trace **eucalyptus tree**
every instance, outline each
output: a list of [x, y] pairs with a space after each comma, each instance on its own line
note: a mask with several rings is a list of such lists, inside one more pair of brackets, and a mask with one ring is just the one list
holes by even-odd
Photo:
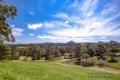
[[97, 43], [97, 51], [96, 49], [97, 53], [98, 59], [107, 59], [105, 57], [107, 54], [107, 49], [106, 51], [107, 48], [104, 42], [100, 41]]
[[27, 56], [31, 57], [33, 61], [34, 60], [39, 60], [41, 57], [43, 50], [43, 49], [36, 45], [30, 44], [29, 46], [28, 44], [27, 51]]
[[17, 11], [15, 6], [10, 6], [5, 4], [4, 0], [0, 0], [0, 59], [3, 59], [8, 56], [6, 55], [10, 53], [10, 49], [9, 46], [3, 44], [5, 40], [6, 41], [11, 41], [11, 42], [15, 41], [15, 39], [12, 34], [12, 30], [10, 26], [7, 22], [6, 20], [10, 18], [12, 18], [13, 19], [16, 15]]
[[7, 5], [2, 1], [4, 0], [0, 0], [0, 40], [1, 42], [6, 41], [13, 41], [11, 42], [15, 41], [15, 39], [12, 34], [12, 31], [10, 26], [7, 22], [6, 20], [10, 18], [12, 18], [12, 19], [16, 16], [17, 12], [16, 7], [15, 6], [11, 6]]

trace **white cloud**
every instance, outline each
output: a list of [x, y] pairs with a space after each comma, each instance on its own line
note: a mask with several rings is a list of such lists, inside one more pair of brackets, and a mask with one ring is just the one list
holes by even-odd
[[11, 25], [12, 29], [12, 34], [16, 37], [24, 35], [23, 34], [24, 29], [18, 28], [14, 26], [16, 25]]
[[[90, 26], [87, 24], [83, 25], [85, 26], [81, 28], [82, 27], [78, 28], [69, 28], [61, 30], [54, 30], [50, 32], [49, 33], [56, 36], [67, 37], [86, 37], [101, 36], [120, 36], [120, 29], [115, 30], [112, 30], [112, 28], [107, 27], [106, 26], [104, 27], [105, 26], [101, 24], [103, 23], [98, 22], [100, 23], [96, 22], [92, 22]], [[113, 29], [114, 29], [116, 27], [113, 27]]]
[[117, 1], [113, 2], [110, 2], [103, 7], [105, 8], [101, 11], [101, 15], [104, 16], [111, 15], [112, 14], [116, 14], [120, 12], [119, 6], [120, 8], [119, 4], [120, 2], [119, 1], [115, 2]]
[[86, 0], [82, 8], [81, 9], [83, 13], [83, 15], [84, 15], [88, 17], [92, 16], [96, 8], [99, 1], [100, 0]]
[[[75, 0], [72, 4], [67, 7], [70, 9], [77, 9], [78, 10], [80, 6], [80, 4], [78, 0]], [[78, 5], [79, 5], [79, 6], [78, 7]]]
[[85, 42], [92, 41], [94, 39], [89, 37], [82, 38], [84, 37], [63, 37], [59, 36], [47, 35], [38, 35], [37, 38], [44, 40], [47, 42], [55, 42], [53, 43], [60, 42], [67, 42], [73, 40], [71, 41], [80, 42]]
[[105, 36], [102, 36], [99, 38], [103, 40], [106, 39], [108, 38]]
[[39, 35], [36, 37], [43, 39], [60, 39], [60, 37], [48, 35]]
[[68, 6], [70, 7], [67, 7], [79, 13], [78, 16], [81, 12], [84, 17], [88, 17], [92, 16], [94, 12], [97, 7], [97, 5], [99, 1], [100, 0], [84, 0], [84, 3], [83, 1], [81, 5], [81, 1], [80, 3], [79, 0], [75, 0], [71, 5]]
[[[73, 40], [79, 42], [83, 41], [81, 42], [93, 41], [94, 39], [94, 37], [99, 36], [101, 40], [103, 40], [103, 36], [120, 36], [120, 29], [114, 30], [116, 27], [120, 25], [119, 23], [111, 23], [111, 21], [119, 16], [120, 15], [116, 15], [114, 16], [109, 18], [97, 17], [86, 18], [82, 19], [78, 16], [74, 15], [70, 16], [68, 16], [65, 12], [64, 15], [58, 15], [61, 14], [62, 13], [57, 13], [59, 14], [55, 14], [58, 16], [54, 16], [57, 17], [55, 18], [62, 19], [61, 21], [57, 20], [59, 21], [53, 20], [48, 22], [44, 22], [43, 25], [46, 28], [52, 28], [52, 29], [47, 31], [48, 35], [44, 35], [40, 36], [42, 35], [37, 36], [38, 38], [43, 39], [48, 39], [50, 41], [59, 41], [57, 42], [69, 41]], [[58, 30], [57, 27], [60, 27]], [[67, 16], [67, 17], [65, 16], [66, 14]], [[105, 37], [104, 40], [106, 40]]]
[[59, 28], [63, 28], [70, 27], [70, 25], [68, 25], [69, 21], [67, 20], [68, 21], [61, 20], [63, 21], [56, 21], [52, 20], [54, 21], [49, 21], [41, 23], [29, 24], [28, 25], [28, 29], [35, 30], [36, 30], [42, 27], [42, 28], [47, 29], [52, 29]]
[[52, 20], [54, 21], [44, 22], [43, 24], [44, 28], [48, 28], [51, 29], [49, 28], [53, 29], [62, 28], [60, 29], [70, 27], [70, 25], [68, 25], [69, 21], [63, 21], [65, 20], [61, 21], [56, 21]]
[[87, 12], [87, 11], [89, 8], [92, 2], [92, 0], [86, 0], [83, 5], [81, 9], [83, 12]]
[[[114, 16], [110, 18], [108, 18], [94, 17], [82, 19], [78, 16], [67, 16], [67, 18], [70, 19], [61, 24], [65, 25], [67, 25], [65, 24], [69, 22], [69, 21], [75, 25], [73, 25], [67, 24], [68, 27], [64, 28], [59, 29], [61, 30], [55, 30], [54, 28], [54, 30], [49, 32], [48, 30], [48, 33], [51, 34], [55, 36], [66, 37], [86, 37], [101, 36], [120, 36], [120, 29], [114, 30], [112, 30], [116, 28], [116, 27], [120, 25], [120, 24], [112, 23], [111, 22], [112, 20], [119, 16], [120, 15], [116, 15]], [[59, 26], [63, 27], [61, 25]], [[58, 17], [61, 18], [63, 17]]]
[[110, 22], [114, 23], [115, 22], [111, 22], [114, 20], [119, 17], [120, 17], [120, 12], [116, 14], [111, 17], [108, 18], [104, 18], [104, 24], [110, 23]]
[[34, 15], [34, 12], [30, 11], [30, 15]]
[[47, 22], [43, 23], [43, 26], [47, 28], [54, 28], [55, 27], [55, 23], [50, 22]]
[[[32, 24], [34, 25], [29, 26], [29, 28], [35, 30], [42, 27], [45, 29], [48, 35], [38, 35], [37, 38], [39, 38], [43, 40], [47, 41], [47, 40], [52, 42], [65, 42], [73, 40], [73, 41], [80, 42], [84, 42], [95, 41], [96, 37], [100, 37], [97, 39], [103, 40], [107, 40], [107, 36], [118, 37], [120, 36], [120, 30], [119, 28], [117, 29], [118, 26], [120, 26], [120, 24], [113, 21], [120, 16], [120, 13], [115, 14], [114, 16], [105, 18], [105, 17], [101, 15], [97, 16], [95, 16], [94, 11], [96, 10], [97, 6], [97, 5], [100, 0], [84, 0], [84, 2], [82, 5], [78, 0], [74, 0], [76, 1], [67, 8], [70, 9], [76, 13], [71, 15], [69, 14], [71, 13], [60, 12], [52, 16], [57, 19], [55, 20], [49, 21], [41, 23], [39, 27], [32, 27], [37, 25]], [[102, 15], [106, 14], [114, 10], [109, 5], [108, 11], [105, 7], [101, 13]]]
[[66, 22], [65, 20], [65, 24], [68, 24], [69, 23], [68, 19]]
[[59, 13], [55, 15], [52, 15], [57, 18], [63, 19], [64, 20], [69, 19], [68, 15], [65, 13]]
[[34, 36], [34, 34], [33, 34], [29, 34], [27, 35]]
[[28, 24], [28, 29], [35, 30], [36, 30], [42, 27], [44, 25], [41, 23], [37, 23], [33, 24]]
[[9, 25], [13, 28], [16, 26], [12, 24], [13, 25]]

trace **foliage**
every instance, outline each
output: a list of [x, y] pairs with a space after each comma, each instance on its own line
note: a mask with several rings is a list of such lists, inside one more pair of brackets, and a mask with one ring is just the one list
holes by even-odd
[[98, 42], [96, 52], [97, 50], [97, 53], [98, 59], [102, 59], [105, 60], [106, 58], [105, 57], [107, 54], [107, 47], [105, 43], [103, 42]]
[[11, 48], [11, 60], [17, 60], [19, 57], [19, 53], [17, 52], [19, 52], [16, 46], [13, 45], [9, 48]]
[[83, 54], [80, 59], [80, 65], [85, 67], [89, 66], [93, 66], [94, 64], [94, 60], [92, 59], [93, 58], [88, 55], [90, 54]]
[[94, 64], [94, 60], [92, 58], [89, 58], [85, 59], [81, 59], [80, 64], [81, 66], [85, 67], [89, 66], [93, 66]]
[[12, 34], [12, 31], [9, 24], [7, 23], [6, 22], [7, 19], [10, 18], [14, 18], [16, 15], [16, 11], [17, 13], [16, 8], [15, 6], [10, 6], [6, 5], [1, 1], [0, 0], [1, 5], [0, 3], [0, 41], [6, 41], [4, 40], [9, 41], [15, 41], [15, 40]]
[[120, 52], [120, 48], [118, 47], [113, 46], [110, 51], [111, 53], [110, 52], [111, 60], [107, 61], [113, 63], [119, 62], [116, 60], [115, 61], [116, 53], [119, 53]]
[[16, 11], [17, 13], [16, 8], [15, 6], [11, 6], [5, 5], [6, 4], [2, 1], [4, 0], [0, 0], [0, 60], [6, 59], [11, 57], [10, 53], [11, 51], [10, 52], [10, 47], [6, 45], [3, 44], [4, 41], [13, 41], [11, 42], [15, 41], [15, 39], [12, 34], [12, 31], [10, 26], [7, 22], [6, 20], [9, 18], [14, 18], [16, 15]]
[[26, 53], [28, 53], [27, 56], [31, 57], [33, 61], [34, 60], [39, 60], [41, 58], [42, 50], [39, 46], [30, 44], [27, 49], [28, 52]]
[[103, 59], [99, 59], [99, 64], [98, 62], [99, 67], [101, 67], [105, 66], [105, 61]]
[[7, 45], [0, 44], [0, 60], [6, 59], [10, 59], [10, 55], [11, 51], [10, 52], [10, 47]]

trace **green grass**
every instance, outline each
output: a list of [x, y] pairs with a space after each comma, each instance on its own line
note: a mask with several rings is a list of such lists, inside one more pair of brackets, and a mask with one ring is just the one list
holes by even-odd
[[[116, 63], [112, 63], [108, 62], [110, 59], [110, 57], [107, 57], [105, 61], [105, 65], [108, 67], [116, 69], [119, 69], [120, 71], [120, 57], [115, 58], [115, 60], [119, 61]], [[99, 62], [99, 59], [98, 61], [96, 56], [92, 58], [94, 59], [96, 66]]]
[[120, 57], [114, 59], [118, 61], [117, 63], [113, 63], [107, 62], [111, 59], [110, 58], [109, 56], [108, 59], [105, 61], [107, 61], [106, 64], [107, 66], [112, 68], [119, 69], [120, 69]]
[[120, 78], [119, 74], [112, 74], [103, 72], [99, 72], [91, 70], [86, 69], [79, 67], [66, 66], [54, 63], [55, 62], [39, 61], [31, 62], [15, 61], [1, 61], [0, 64], [0, 80], [120, 80]]

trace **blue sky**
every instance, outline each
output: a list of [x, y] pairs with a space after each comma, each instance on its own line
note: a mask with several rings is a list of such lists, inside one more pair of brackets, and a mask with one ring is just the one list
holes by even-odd
[[71, 41], [80, 42], [91, 42], [104, 41], [115, 40], [120, 41], [120, 0], [6, 0], [6, 3], [10, 5], [15, 5], [17, 8], [17, 15], [14, 20], [10, 19], [8, 19], [8, 23], [11, 25], [13, 33], [16, 39], [16, 42], [14, 43], [34, 43], [53, 42], [60, 42], [58, 43]]

